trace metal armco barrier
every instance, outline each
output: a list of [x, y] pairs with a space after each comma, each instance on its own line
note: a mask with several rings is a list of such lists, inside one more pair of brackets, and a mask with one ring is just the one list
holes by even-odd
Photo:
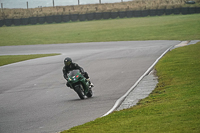
[[107, 19], [123, 18], [128, 17], [126, 18], [137, 17], [156, 16], [166, 15], [177, 14], [184, 14], [182, 15], [191, 14], [200, 13], [200, 7], [181, 7], [183, 8], [165, 9], [159, 9], [141, 10], [126, 11], [112, 12], [100, 12], [96, 13], [78, 14], [59, 15], [48, 16], [38, 17], [34, 17], [15, 19], [8, 19], [0, 20], [0, 27], [4, 26], [9, 26], [13, 25], [17, 26], [22, 25], [27, 25], [31, 24], [31, 25], [48, 23], [49, 24], [53, 23], [57, 23], [73, 21], [87, 21], [96, 20]]

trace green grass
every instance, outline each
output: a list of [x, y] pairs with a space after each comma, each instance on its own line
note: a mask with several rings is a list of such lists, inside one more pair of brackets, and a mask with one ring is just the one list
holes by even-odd
[[49, 56], [59, 55], [57, 54], [36, 54], [34, 55], [10, 55], [0, 56], [0, 66], [1, 66], [13, 63], [22, 61], [32, 59], [44, 57]]
[[140, 101], [139, 104], [129, 109], [121, 111], [116, 111], [105, 117], [97, 119], [88, 123], [70, 129], [61, 133], [80, 133], [78, 132], [97, 133], [108, 132], [115, 133], [113, 132], [124, 133], [130, 132], [139, 133], [143, 132], [154, 133], [166, 132], [181, 133], [199, 133], [200, 131], [200, 78], [200, 59], [199, 61], [200, 53], [200, 43], [175, 49], [166, 54], [158, 63], [155, 67], [157, 74], [159, 78], [159, 82], [157, 86], [150, 96]]
[[18, 26], [8, 27], [0, 27], [0, 46], [17, 45], [45, 44], [71, 43], [88, 42], [96, 42], [119, 41], [144, 40], [196, 40], [200, 39], [200, 14], [194, 14], [192, 15], [177, 15], [163, 16], [151, 17], [135, 18], [119, 19], [115, 19], [95, 21], [78, 22], [70, 23], [52, 24], [40, 25]]

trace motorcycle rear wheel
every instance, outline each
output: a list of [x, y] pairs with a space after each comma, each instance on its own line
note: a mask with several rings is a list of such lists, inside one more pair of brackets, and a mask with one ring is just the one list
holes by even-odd
[[85, 99], [84, 90], [82, 85], [77, 85], [76, 87], [75, 85], [75, 90], [76, 92], [80, 98], [81, 99]]

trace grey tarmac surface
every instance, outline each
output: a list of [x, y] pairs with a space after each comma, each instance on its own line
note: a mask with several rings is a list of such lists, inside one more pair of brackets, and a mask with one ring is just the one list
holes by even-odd
[[[71, 128], [71, 127], [85, 123], [100, 117], [112, 108], [116, 101], [118, 99], [128, 91], [131, 87], [163, 52], [170, 47], [180, 43], [180, 41], [174, 41], [162, 40], [160, 41], [138, 41], [116, 42], [88, 43], [60, 44], [21, 46], [6, 46], [0, 47], [0, 55], [21, 54], [34, 54], [57, 53], [62, 53], [62, 55], [29, 60], [0, 67], [0, 132], [5, 133], [53, 133]], [[62, 75], [63, 59], [68, 56], [71, 57], [74, 61], [84, 68], [88, 72], [91, 79], [95, 86], [93, 90], [95, 95], [91, 98], [82, 100], [81, 101], [75, 92], [65, 86], [65, 81]]]

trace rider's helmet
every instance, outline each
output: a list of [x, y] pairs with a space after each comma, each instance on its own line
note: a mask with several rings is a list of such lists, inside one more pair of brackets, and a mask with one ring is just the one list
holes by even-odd
[[69, 66], [72, 62], [72, 59], [68, 57], [64, 59], [64, 62], [65, 66]]

